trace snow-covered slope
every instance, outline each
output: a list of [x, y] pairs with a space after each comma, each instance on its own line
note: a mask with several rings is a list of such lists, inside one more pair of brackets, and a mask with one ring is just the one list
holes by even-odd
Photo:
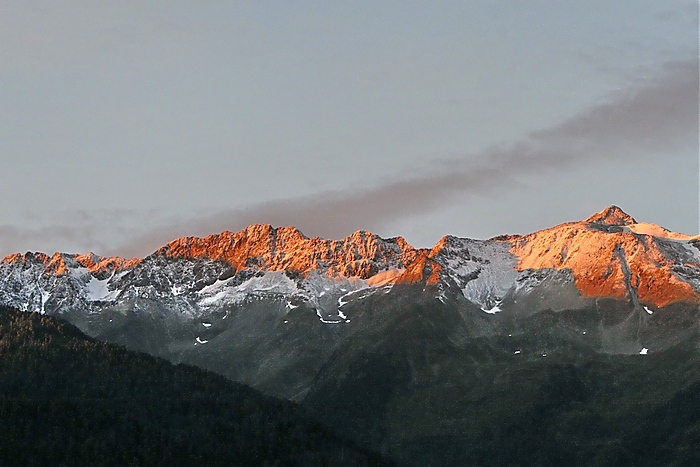
[[482, 241], [446, 236], [441, 239], [431, 252], [431, 257], [442, 266], [445, 279], [452, 281], [460, 290], [465, 298], [475, 304], [479, 305], [484, 312], [493, 313], [501, 311], [500, 306], [505, 295], [517, 286], [520, 273], [517, 269], [517, 259], [510, 251], [512, 246], [510, 242], [501, 240], [490, 240]]

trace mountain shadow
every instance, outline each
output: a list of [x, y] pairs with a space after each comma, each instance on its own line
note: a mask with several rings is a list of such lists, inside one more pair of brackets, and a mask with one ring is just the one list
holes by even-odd
[[47, 316], [1, 307], [0, 315], [0, 465], [369, 465], [388, 465], [379, 455], [359, 448], [337, 437], [318, 423], [309, 420], [297, 404], [265, 396], [250, 388], [195, 367], [172, 364], [162, 359], [130, 351], [116, 345], [97, 341], [86, 336], [72, 325]]
[[[358, 324], [367, 326], [342, 341], [319, 373], [302, 403], [320, 420], [365, 445], [369, 445], [400, 462], [412, 465], [497, 465], [700, 466], [700, 354], [695, 331], [685, 339], [662, 346], [666, 339], [655, 334], [643, 341], [653, 349], [648, 353], [617, 354], [604, 352], [599, 335], [602, 319], [595, 309], [540, 313], [513, 323], [493, 319], [491, 328], [457, 319], [458, 311], [449, 304], [421, 299], [421, 291], [407, 287], [392, 299], [390, 294], [365, 300], [361, 309], [347, 310]], [[579, 340], [570, 336], [572, 329], [588, 329], [588, 333], [578, 330]], [[617, 314], [629, 313], [622, 305]]]

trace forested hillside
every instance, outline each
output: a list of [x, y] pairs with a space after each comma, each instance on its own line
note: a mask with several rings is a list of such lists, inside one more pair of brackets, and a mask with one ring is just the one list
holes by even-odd
[[309, 421], [297, 405], [264, 396], [248, 387], [228, 381], [222, 377], [190, 366], [170, 364], [164, 360], [126, 350], [118, 346], [90, 339], [73, 326], [50, 317], [1, 308], [0, 316], [0, 464], [9, 465], [383, 465], [381, 458], [341, 441], [319, 424]]

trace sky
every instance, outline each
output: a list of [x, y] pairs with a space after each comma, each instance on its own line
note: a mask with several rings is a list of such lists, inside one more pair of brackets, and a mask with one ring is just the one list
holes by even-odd
[[474, 238], [529, 232], [583, 218], [615, 203], [637, 219], [684, 233], [699, 234], [698, 59], [698, 2], [682, 0], [442, 1], [200, 1], [29, 1], [0, 3], [0, 256], [23, 251], [95, 252], [103, 255], [144, 256], [176, 237], [239, 230], [252, 223], [296, 226], [309, 237], [341, 238], [361, 228], [385, 237], [401, 235], [416, 247], [430, 247], [445, 234]]

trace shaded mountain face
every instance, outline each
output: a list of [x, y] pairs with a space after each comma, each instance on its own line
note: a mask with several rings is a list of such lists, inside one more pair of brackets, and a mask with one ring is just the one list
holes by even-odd
[[0, 425], [4, 437], [0, 447], [0, 459], [3, 465], [261, 465], [389, 465], [377, 455], [362, 450], [341, 440], [317, 423], [309, 420], [301, 408], [292, 403], [266, 397], [254, 390], [197, 368], [178, 365], [89, 338], [73, 326], [50, 317], [0, 308]]
[[[476, 240], [445, 236], [431, 249], [415, 249], [401, 238], [386, 239], [361, 231], [339, 241], [307, 238], [295, 229], [256, 225], [239, 232], [175, 240], [144, 259], [103, 258], [92, 255], [13, 255], [0, 263], [0, 289], [3, 302], [31, 311], [62, 316], [90, 335], [179, 362], [199, 365], [278, 397], [299, 401], [325, 423], [402, 461], [422, 465], [508, 464], [523, 457], [522, 463], [623, 463], [644, 451], [636, 442], [650, 434], [636, 431], [679, 409], [684, 391], [695, 394], [700, 308], [700, 240], [637, 221], [613, 205], [583, 221], [564, 224], [527, 235]], [[643, 452], [664, 464], [674, 444], [686, 446], [686, 457], [696, 459], [697, 412], [666, 434], [661, 447]]]

